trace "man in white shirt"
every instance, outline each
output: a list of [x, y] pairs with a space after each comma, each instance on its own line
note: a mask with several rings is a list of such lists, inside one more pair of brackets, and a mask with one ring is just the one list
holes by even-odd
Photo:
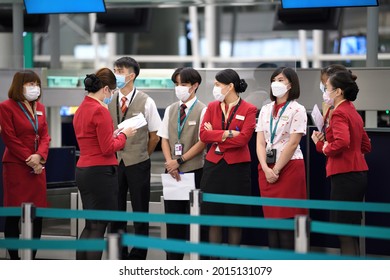
[[[137, 129], [137, 134], [127, 140], [125, 148], [117, 153], [118, 163], [118, 180], [119, 184], [118, 203], [118, 209], [121, 211], [126, 211], [127, 197], [129, 191], [133, 212], [149, 212], [151, 167], [150, 156], [154, 150], [160, 139], [157, 135], [157, 131], [161, 124], [161, 120], [154, 100], [144, 93], [135, 89], [134, 82], [140, 71], [139, 63], [130, 57], [123, 57], [114, 62], [114, 73], [117, 79], [117, 86], [119, 89], [113, 96], [112, 101], [108, 106], [115, 128], [120, 123], [127, 119], [142, 113], [147, 121], [147, 125]], [[125, 247], [122, 252], [122, 259], [146, 259], [147, 254], [147, 250], [133, 247], [129, 255]], [[136, 235], [149, 235], [149, 223], [134, 222], [134, 230]], [[114, 222], [112, 226], [112, 232], [126, 231], [126, 222]]]

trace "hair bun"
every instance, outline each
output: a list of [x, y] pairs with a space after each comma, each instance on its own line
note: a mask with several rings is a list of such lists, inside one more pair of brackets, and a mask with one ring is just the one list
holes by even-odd
[[102, 84], [99, 78], [94, 74], [87, 74], [85, 79], [84, 80], [85, 90], [89, 92], [95, 93], [96, 92], [102, 88]]
[[240, 91], [238, 92], [245, 92], [245, 89], [246, 91], [248, 85], [244, 79], [240, 79], [239, 89]]

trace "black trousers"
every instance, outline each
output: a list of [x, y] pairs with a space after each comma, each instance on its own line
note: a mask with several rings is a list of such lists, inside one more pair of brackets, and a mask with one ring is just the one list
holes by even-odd
[[[127, 199], [127, 194], [129, 191], [133, 212], [149, 212], [150, 190], [151, 168], [151, 164], [150, 159], [145, 161], [137, 164], [126, 166], [124, 164], [122, 160], [118, 167], [118, 181], [119, 185], [118, 202], [118, 207], [119, 211], [126, 211]], [[138, 259], [145, 260], [147, 256], [147, 249], [143, 249], [134, 247], [128, 256], [127, 252], [127, 248], [123, 248], [122, 255], [122, 259]], [[149, 235], [149, 223], [134, 222], [134, 233], [137, 235]], [[114, 222], [112, 225], [112, 232], [119, 232], [121, 231], [126, 232], [126, 228], [127, 222]]]
[[[165, 213], [178, 214], [190, 214], [190, 205], [188, 200], [164, 200]], [[189, 238], [189, 225], [175, 224], [166, 224], [167, 232], [167, 238], [171, 239], [188, 240]], [[200, 187], [200, 183], [203, 172], [203, 169], [197, 169], [197, 170], [186, 172], [187, 173], [194, 173], [195, 177], [195, 185], [198, 190]], [[182, 260], [185, 254], [181, 253], [171, 252], [167, 252], [167, 260]], [[204, 227], [201, 227], [201, 241], [207, 241], [208, 230]]]

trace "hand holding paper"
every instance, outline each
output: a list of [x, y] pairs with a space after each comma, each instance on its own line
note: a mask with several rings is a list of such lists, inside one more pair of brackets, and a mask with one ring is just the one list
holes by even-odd
[[132, 127], [136, 129], [137, 129], [146, 125], [147, 125], [147, 122], [143, 114], [141, 113], [139, 113], [139, 114], [131, 118], [125, 120], [119, 124], [118, 125], [119, 130], [121, 128], [126, 129], [124, 128]]
[[165, 200], [189, 200], [189, 194], [191, 190], [195, 189], [195, 184], [194, 173], [187, 173], [183, 174], [180, 174], [182, 180], [178, 181], [169, 174], [161, 174], [163, 187], [163, 195]]

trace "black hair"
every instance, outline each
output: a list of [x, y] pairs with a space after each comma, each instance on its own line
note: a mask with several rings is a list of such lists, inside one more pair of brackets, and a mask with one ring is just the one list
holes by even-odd
[[244, 79], [240, 79], [240, 78], [237, 72], [232, 69], [225, 69], [220, 71], [216, 74], [215, 79], [219, 82], [227, 85], [231, 83], [233, 83], [236, 92], [239, 93], [245, 92], [246, 89], [248, 85]]
[[109, 86], [109, 89], [114, 90], [116, 87], [116, 78], [113, 72], [108, 68], [101, 68], [95, 73], [97, 74], [92, 74], [86, 75], [86, 77], [84, 80], [85, 90], [89, 92], [95, 93], [105, 86]]
[[120, 58], [114, 62], [114, 67], [118, 67], [122, 68], [133, 69], [134, 72], [137, 78], [140, 72], [140, 66], [136, 60], [130, 57], [122, 57]]
[[177, 81], [176, 79], [177, 77], [180, 73], [183, 68], [184, 67], [180, 67], [176, 69], [175, 70], [172, 75], [171, 78], [172, 82], [176, 85]]
[[19, 71], [15, 73], [10, 87], [8, 93], [8, 97], [13, 100], [17, 102], [26, 100], [26, 99], [23, 94], [23, 88], [24, 84], [31, 82], [36, 82], [38, 86], [39, 86], [41, 90], [41, 94], [39, 96], [37, 100], [41, 99], [42, 93], [41, 82], [40, 78], [37, 73], [31, 70], [22, 70], [24, 71]]
[[[271, 84], [273, 82], [275, 77], [282, 73], [287, 79], [291, 85], [289, 92], [287, 101], [298, 99], [300, 95], [300, 88], [299, 79], [297, 74], [296, 71], [289, 67], [280, 67], [275, 70], [271, 76], [270, 81]], [[270, 99], [275, 102], [276, 98], [272, 92], [272, 88], [271, 87], [270, 94]]]
[[103, 86], [102, 87], [102, 83], [100, 80], [96, 75], [97, 74], [87, 74], [85, 79], [84, 80], [85, 89], [87, 92], [91, 92], [94, 93], [100, 90]]
[[329, 77], [329, 82], [332, 86], [334, 90], [335, 89], [340, 88], [343, 92], [344, 98], [350, 101], [354, 101], [356, 100], [359, 89], [355, 81], [357, 78], [357, 76], [353, 74], [349, 71], [339, 71]]
[[[191, 67], [186, 67], [182, 69], [179, 74], [181, 83], [189, 83], [192, 85], [198, 83], [198, 85], [200, 85], [202, 81], [202, 78], [198, 71], [194, 69]], [[196, 88], [195, 93], [197, 90]]]
[[332, 64], [328, 66], [321, 69], [321, 78], [323, 75], [327, 75], [328, 77], [334, 74], [339, 71], [348, 71], [348, 70], [344, 65], [338, 64]]

